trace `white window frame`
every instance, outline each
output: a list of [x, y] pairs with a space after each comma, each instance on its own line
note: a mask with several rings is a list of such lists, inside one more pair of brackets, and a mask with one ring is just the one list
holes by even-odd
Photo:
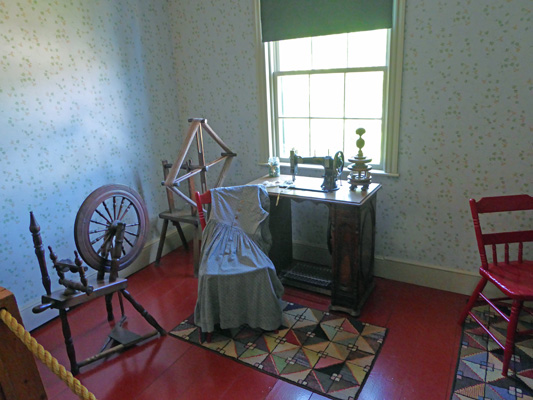
[[[393, 25], [389, 34], [390, 50], [387, 55], [387, 71], [384, 78], [384, 113], [382, 119], [383, 128], [382, 145], [382, 162], [383, 170], [372, 169], [372, 173], [398, 176], [398, 159], [400, 120], [400, 109], [402, 78], [405, 13], [405, 0], [394, 0], [393, 13]], [[276, 120], [272, 112], [275, 108], [271, 96], [273, 83], [269, 77], [273, 74], [266, 61], [270, 59], [268, 52], [270, 47], [267, 43], [261, 43], [260, 20], [260, 2], [255, 0], [257, 53], [260, 111], [259, 115], [261, 132], [261, 164], [265, 163], [269, 156], [276, 156], [276, 139], [273, 127]]]

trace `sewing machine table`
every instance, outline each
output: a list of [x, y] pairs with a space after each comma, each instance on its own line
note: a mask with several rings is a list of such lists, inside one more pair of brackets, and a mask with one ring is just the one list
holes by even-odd
[[[382, 185], [372, 182], [364, 192], [359, 188], [350, 191], [350, 186], [345, 180], [338, 190], [330, 192], [274, 187], [266, 187], [271, 199], [270, 226], [273, 242], [269, 255], [284, 283], [290, 285], [331, 295], [331, 310], [344, 311], [354, 316], [358, 316], [364, 303], [374, 287], [374, 259], [376, 194]], [[331, 270], [324, 266], [293, 260], [291, 201], [305, 201], [324, 203], [329, 209], [329, 222], [331, 230], [332, 264]], [[323, 179], [298, 176], [295, 183], [297, 188], [319, 188]], [[249, 183], [253, 184], [283, 182], [292, 178], [288, 174], [276, 178], [262, 177]]]

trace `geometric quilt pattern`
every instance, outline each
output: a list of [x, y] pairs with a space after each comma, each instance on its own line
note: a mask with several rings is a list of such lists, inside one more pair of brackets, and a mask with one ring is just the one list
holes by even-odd
[[239, 361], [266, 373], [331, 398], [351, 400], [357, 397], [375, 361], [386, 334], [386, 329], [365, 323], [353, 318], [333, 314], [286, 302], [283, 313], [283, 323], [279, 330], [273, 331], [266, 331], [251, 328], [245, 325], [235, 329], [224, 330], [216, 329], [209, 343], [200, 343], [200, 331], [194, 324], [194, 315], [189, 317], [169, 333], [174, 336]]
[[[453, 400], [480, 399], [533, 400], [533, 334], [515, 335], [515, 348], [510, 364], [508, 377], [502, 377], [503, 351], [486, 332], [469, 316], [465, 322], [461, 341], [461, 345], [454, 385], [451, 398]], [[474, 314], [489, 326], [489, 330], [503, 343], [505, 343], [507, 324], [492, 308], [485, 304], [473, 309]], [[517, 330], [526, 330], [533, 329], [533, 317], [526, 312], [521, 312]], [[510, 308], [504, 305], [501, 309], [508, 315]]]

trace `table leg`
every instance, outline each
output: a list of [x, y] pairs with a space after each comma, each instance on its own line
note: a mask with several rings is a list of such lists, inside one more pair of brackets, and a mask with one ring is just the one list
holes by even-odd
[[272, 245], [269, 254], [269, 256], [276, 268], [278, 274], [281, 274], [291, 267], [293, 254], [292, 241], [292, 227], [291, 204], [291, 200], [287, 198], [281, 198], [277, 199], [277, 196], [271, 197], [270, 216], [270, 220], [269, 225], [272, 237]]

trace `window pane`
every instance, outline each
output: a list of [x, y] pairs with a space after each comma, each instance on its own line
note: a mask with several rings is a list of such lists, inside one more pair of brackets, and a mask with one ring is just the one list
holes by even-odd
[[346, 120], [345, 129], [345, 142], [344, 146], [345, 150], [344, 156], [346, 161], [350, 163], [348, 160], [357, 156], [359, 150], [356, 144], [356, 140], [360, 137], [355, 133], [358, 128], [363, 128], [367, 131], [362, 135], [362, 139], [366, 142], [362, 150], [364, 157], [372, 159], [372, 164], [377, 164], [381, 163], [381, 156], [382, 124], [382, 120]]
[[278, 111], [280, 117], [309, 117], [309, 75], [297, 75], [295, 76], [283, 76], [278, 78]]
[[279, 50], [279, 54], [278, 58], [280, 71], [309, 70], [311, 69], [311, 38], [304, 38], [300, 39], [284, 40], [278, 42]]
[[343, 119], [311, 119], [311, 154], [308, 156], [325, 156], [329, 155], [333, 157], [337, 151], [343, 151]]
[[346, 68], [347, 64], [347, 34], [341, 34], [337, 35], [332, 35], [316, 37], [312, 38], [312, 69], [319, 69]]
[[305, 154], [309, 152], [309, 119], [291, 119], [279, 118], [280, 144], [280, 157], [285, 158], [289, 158], [291, 149], [296, 149], [300, 155]]
[[348, 68], [363, 67], [385, 66], [387, 61], [387, 42], [388, 30], [386, 29], [372, 31], [358, 32], [348, 34]]
[[383, 71], [374, 71], [372, 72], [359, 72], [346, 74], [346, 107], [345, 114], [347, 118], [381, 118], [383, 106]]
[[326, 118], [330, 117], [337, 118], [342, 118], [344, 114], [344, 74], [339, 73], [337, 74], [329, 74], [311, 75], [310, 80], [310, 113], [311, 117], [319, 117]]

